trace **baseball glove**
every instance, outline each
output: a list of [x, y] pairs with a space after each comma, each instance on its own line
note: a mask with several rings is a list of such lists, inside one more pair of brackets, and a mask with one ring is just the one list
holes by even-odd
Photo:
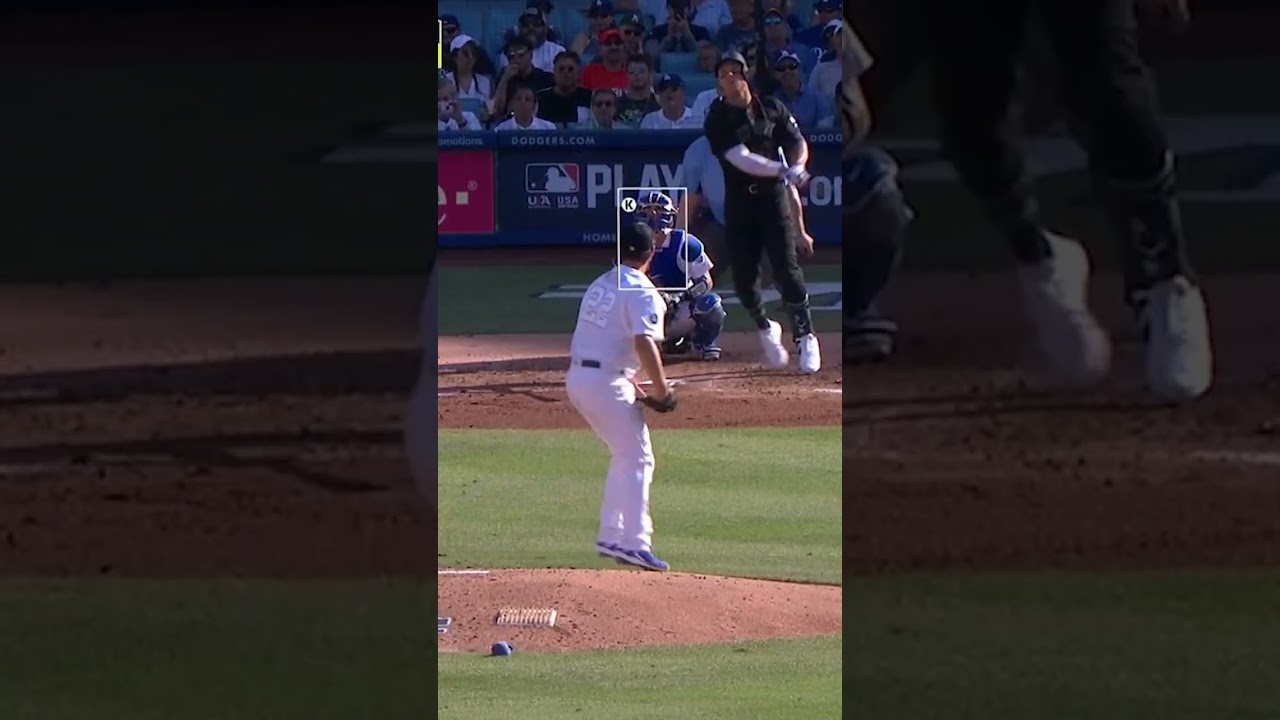
[[677, 401], [676, 396], [673, 390], [669, 390], [665, 399], [659, 400], [650, 396], [641, 396], [638, 401], [649, 408], [661, 413], [665, 413], [673, 411], [677, 405]]

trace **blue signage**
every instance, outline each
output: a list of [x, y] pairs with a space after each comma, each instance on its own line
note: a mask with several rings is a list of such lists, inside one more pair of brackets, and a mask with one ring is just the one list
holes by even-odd
[[[494, 210], [497, 231], [490, 235], [440, 236], [441, 247], [613, 245], [618, 221], [619, 188], [679, 188], [685, 186], [681, 164], [686, 148], [702, 134], [698, 130], [673, 130], [657, 132], [615, 130], [599, 132], [509, 132], [496, 135]], [[842, 187], [839, 133], [829, 132], [809, 135], [812, 181], [801, 196], [806, 205], [806, 226], [820, 245], [840, 244]], [[495, 140], [442, 133], [440, 144], [442, 173], [450, 166], [447, 156], [450, 150], [483, 149]]]

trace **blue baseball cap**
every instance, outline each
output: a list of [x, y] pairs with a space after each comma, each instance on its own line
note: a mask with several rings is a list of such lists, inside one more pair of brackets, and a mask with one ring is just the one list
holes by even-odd
[[584, 12], [591, 17], [607, 17], [614, 15], [614, 8], [611, 0], [593, 0]]
[[843, 11], [843, 4], [842, 0], [818, 0], [812, 4], [815, 12], [828, 12]]
[[669, 89], [676, 89], [685, 87], [685, 83], [679, 74], [668, 73], [660, 76], [655, 83], [655, 89], [660, 92]]
[[527, 0], [526, 4], [526, 8], [530, 8], [548, 10], [554, 9], [554, 6], [551, 0]]
[[790, 61], [794, 61], [797, 66], [801, 64], [799, 56], [797, 54], [784, 50], [774, 52], [770, 67], [776, 68], [785, 62]]
[[451, 14], [442, 14], [438, 16], [438, 20], [446, 27], [456, 27], [460, 29], [461, 25], [458, 16]]

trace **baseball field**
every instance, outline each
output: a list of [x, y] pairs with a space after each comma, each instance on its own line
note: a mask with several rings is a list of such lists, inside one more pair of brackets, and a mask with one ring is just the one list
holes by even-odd
[[[573, 716], [608, 718], [727, 717], [809, 718], [841, 716], [840, 426], [841, 371], [838, 354], [838, 255], [824, 254], [809, 276], [831, 287], [814, 314], [830, 355], [829, 366], [816, 376], [760, 371], [758, 341], [730, 299], [731, 331], [724, 339], [726, 358], [718, 363], [673, 360], [670, 371], [682, 401], [676, 413], [651, 419], [658, 464], [652, 496], [656, 552], [674, 568], [664, 575], [628, 570], [595, 556], [594, 543], [607, 454], [566, 400], [562, 389], [569, 339], [582, 286], [608, 267], [610, 248], [580, 252], [450, 253], [442, 256], [440, 366], [440, 615], [453, 621], [439, 643], [441, 718], [490, 718], [509, 713], [549, 720]], [[494, 624], [503, 609], [557, 610], [552, 627], [507, 627]], [[480, 334], [453, 335], [477, 325], [468, 287], [502, 288], [480, 313]], [[498, 640], [517, 647], [512, 658], [484, 657]]]

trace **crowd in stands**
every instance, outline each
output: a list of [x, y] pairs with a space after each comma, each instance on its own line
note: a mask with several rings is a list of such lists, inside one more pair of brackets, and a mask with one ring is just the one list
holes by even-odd
[[[528, 0], [524, 9], [515, 8], [509, 24], [496, 33], [493, 28], [467, 27], [458, 14], [442, 13], [444, 56], [438, 79], [439, 127], [441, 131], [588, 129], [700, 129], [710, 105], [718, 96], [712, 67], [725, 52], [743, 53], [753, 71], [762, 52], [769, 75], [762, 84], [789, 107], [803, 129], [812, 130], [834, 127], [836, 85], [841, 79], [842, 0], [814, 1], [803, 22], [791, 8], [791, 0], [766, 0], [762, 28], [757, 25], [754, 0], [592, 0], [570, 17], [577, 27], [554, 27], [552, 0]], [[478, 15], [467, 21], [479, 25]]]

